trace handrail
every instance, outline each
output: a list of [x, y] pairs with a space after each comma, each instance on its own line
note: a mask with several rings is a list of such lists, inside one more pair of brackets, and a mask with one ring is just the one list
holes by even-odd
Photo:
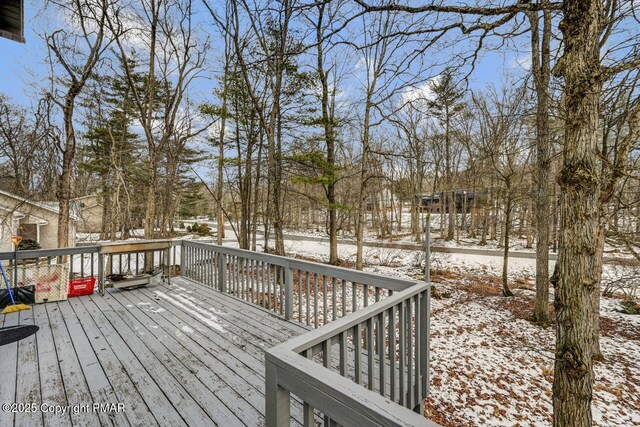
[[260, 306], [288, 320], [295, 320], [312, 327], [316, 328], [368, 306], [396, 292], [401, 291], [415, 285], [418, 281], [385, 277], [375, 274], [298, 259], [192, 241], [184, 240], [180, 255], [181, 273], [184, 276]]
[[[315, 408], [326, 414], [330, 414], [329, 419], [324, 425], [363, 426], [410, 426], [439, 427], [420, 414], [409, 410], [331, 371], [325, 369], [309, 360], [290, 352], [278, 354], [267, 352], [266, 359], [266, 379], [267, 387], [265, 391], [266, 405], [266, 426], [290, 426], [290, 394], [294, 393], [305, 402], [313, 402]], [[305, 406], [305, 421], [303, 425], [314, 425], [314, 407]]]
[[425, 283], [422, 282], [392, 296], [383, 301], [363, 309], [351, 315], [337, 320], [321, 328], [310, 331], [292, 338], [286, 342], [278, 345], [269, 350], [288, 350], [299, 354], [307, 350], [311, 349], [325, 341], [329, 338], [333, 337], [354, 327], [366, 320], [382, 313], [391, 307], [420, 293], [428, 290]]
[[166, 265], [171, 263], [171, 250], [174, 250], [174, 260], [176, 247], [182, 245], [181, 241], [176, 245], [172, 239], [164, 239], [160, 240], [143, 240], [119, 242], [106, 242], [94, 245], [63, 248], [28, 250], [13, 252], [0, 252], [0, 261], [9, 261], [12, 265], [16, 259], [20, 267], [26, 268], [30, 265], [53, 264], [68, 264], [69, 279], [80, 277], [97, 277], [98, 287], [101, 293], [104, 293], [105, 274], [124, 274], [128, 271], [146, 269], [146, 265], [154, 265], [156, 258], [160, 265]]
[[[95, 245], [93, 246], [87, 246], [63, 248], [49, 249], [23, 250], [17, 251], [17, 259], [21, 260], [26, 259], [53, 257], [72, 255], [80, 254], [97, 253], [100, 251], [101, 245]], [[14, 260], [15, 252], [0, 252], [0, 260]]]
[[[313, 424], [316, 409], [323, 414], [326, 425], [437, 426], [409, 409], [421, 408], [420, 402], [428, 394], [429, 326], [429, 285], [423, 282], [320, 328], [295, 337], [266, 351], [266, 417], [268, 426], [289, 426], [291, 393], [304, 401], [305, 426]], [[321, 363], [312, 360], [321, 354]], [[364, 367], [366, 378], [360, 376]], [[396, 347], [396, 335], [400, 343]]]
[[321, 274], [335, 274], [346, 280], [359, 282], [365, 281], [374, 286], [379, 286], [394, 291], [401, 291], [418, 282], [399, 278], [387, 277], [368, 272], [355, 270], [342, 267], [329, 265], [312, 261], [303, 260], [276, 255], [229, 247], [189, 240], [182, 240], [183, 244], [189, 246], [207, 249], [214, 248], [217, 253], [235, 256], [245, 257], [264, 262], [289, 268], [303, 268], [311, 272]]
[[287, 319], [301, 322], [316, 328], [266, 351], [266, 426], [289, 426], [291, 393], [303, 400], [304, 425], [314, 425], [317, 411], [323, 414], [325, 425], [437, 426], [411, 410], [419, 409], [428, 392], [430, 286], [424, 282], [394, 278], [309, 261], [185, 240], [182, 245], [181, 258], [182, 274], [194, 280], [263, 307]]

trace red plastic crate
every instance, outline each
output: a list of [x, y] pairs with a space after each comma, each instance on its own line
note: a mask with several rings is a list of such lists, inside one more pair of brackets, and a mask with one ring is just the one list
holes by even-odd
[[96, 277], [87, 277], [85, 278], [73, 279], [69, 281], [69, 286], [68, 297], [72, 297], [84, 295], [88, 295], [93, 294], [96, 281]]

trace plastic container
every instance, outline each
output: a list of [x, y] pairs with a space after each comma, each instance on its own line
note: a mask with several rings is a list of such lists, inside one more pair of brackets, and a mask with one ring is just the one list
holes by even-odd
[[84, 278], [73, 279], [69, 281], [68, 297], [72, 297], [93, 294], [96, 281], [96, 277], [88, 277]]

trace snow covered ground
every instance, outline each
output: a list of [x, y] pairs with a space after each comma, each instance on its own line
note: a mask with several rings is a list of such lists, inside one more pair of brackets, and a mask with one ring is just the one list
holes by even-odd
[[[534, 292], [535, 261], [531, 259], [514, 259], [510, 261], [510, 280], [517, 297], [504, 299], [500, 294], [501, 257], [448, 254], [433, 254], [432, 266], [439, 272], [431, 277], [438, 294], [446, 296], [432, 301], [431, 358], [432, 379], [431, 394], [426, 403], [426, 412], [429, 417], [445, 426], [542, 426], [551, 424], [552, 404], [551, 398], [555, 333], [553, 328], [542, 329], [525, 320], [532, 312]], [[619, 299], [603, 297], [601, 307], [602, 338], [601, 345], [605, 360], [595, 366], [596, 381], [593, 406], [594, 422], [596, 426], [640, 426], [640, 317], [618, 313]], [[368, 270], [399, 277], [420, 277], [424, 255], [417, 251], [365, 248], [365, 260]], [[326, 260], [328, 256], [328, 243], [286, 240], [285, 245], [289, 254]], [[345, 246], [340, 248], [340, 257], [348, 262], [355, 260], [355, 247]], [[606, 266], [610, 273], [617, 266]]]
[[[531, 314], [533, 292], [525, 289], [515, 289], [516, 297], [507, 299], [499, 295], [499, 281], [486, 278], [449, 277], [435, 275], [433, 282], [441, 295], [449, 293], [448, 298], [432, 300], [431, 359], [432, 379], [431, 394], [427, 401], [427, 415], [446, 426], [505, 425], [535, 426], [550, 425], [552, 410], [551, 400], [555, 333], [554, 328], [543, 329], [528, 322], [525, 318]], [[596, 380], [593, 407], [595, 426], [629, 426], [640, 425], [640, 336], [640, 318], [617, 313], [615, 301], [604, 298], [601, 314], [602, 331], [601, 346], [606, 360], [595, 366]]]

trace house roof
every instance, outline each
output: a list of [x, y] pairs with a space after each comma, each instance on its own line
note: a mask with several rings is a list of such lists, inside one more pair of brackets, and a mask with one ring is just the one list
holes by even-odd
[[[23, 203], [37, 207], [51, 212], [59, 215], [59, 206], [58, 202], [42, 202], [29, 200], [14, 194], [1, 190], [0, 189], [0, 194], [17, 200]], [[73, 208], [70, 212], [71, 219], [75, 220], [79, 219], [79, 218], [76, 212], [75, 213]]]
[[0, 210], [6, 211], [7, 212], [16, 213], [20, 215], [19, 217], [20, 219], [26, 217], [24, 216], [28, 216], [37, 220], [41, 225], [45, 225], [49, 223], [49, 221], [45, 219], [31, 213], [26, 213], [21, 211], [17, 209], [11, 209], [0, 205]]

